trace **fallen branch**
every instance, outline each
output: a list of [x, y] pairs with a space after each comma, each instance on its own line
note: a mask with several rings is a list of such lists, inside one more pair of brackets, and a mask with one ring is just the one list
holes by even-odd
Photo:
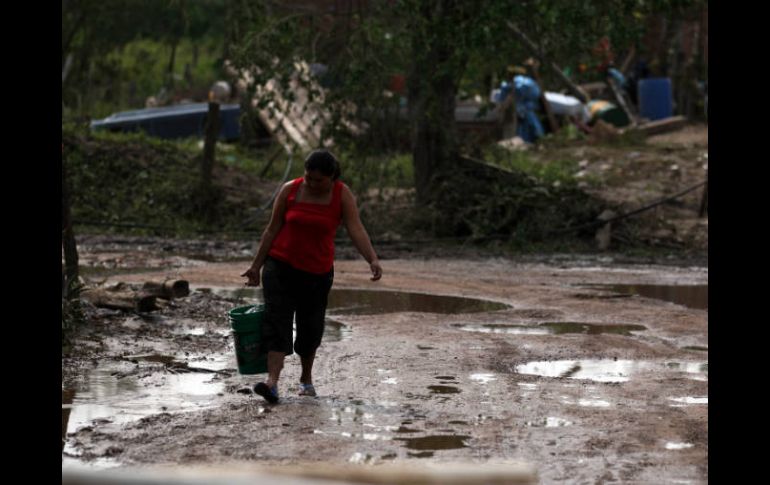
[[128, 311], [147, 312], [157, 309], [156, 300], [155, 296], [132, 291], [109, 291], [99, 288], [87, 289], [82, 291], [81, 298], [89, 302], [98, 307]]
[[641, 133], [646, 136], [649, 136], [661, 133], [675, 131], [685, 126], [688, 120], [682, 116], [675, 116], [649, 122], [621, 130], [621, 134], [630, 131]]
[[527, 36], [519, 27], [510, 21], [505, 21], [509, 28], [520, 41], [540, 60], [543, 65], [549, 66], [560, 81], [563, 82], [570, 92], [582, 102], [587, 103], [590, 98], [580, 87], [571, 81], [555, 63], [547, 60], [544, 54], [538, 46], [531, 40]]
[[187, 296], [190, 294], [189, 283], [185, 280], [166, 280], [162, 281], [148, 281], [144, 283], [141, 291], [145, 294], [168, 300]]

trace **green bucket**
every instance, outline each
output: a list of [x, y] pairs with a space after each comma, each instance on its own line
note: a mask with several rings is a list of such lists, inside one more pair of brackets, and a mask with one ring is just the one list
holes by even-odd
[[267, 352], [261, 348], [261, 328], [264, 312], [264, 305], [248, 305], [235, 308], [229, 311], [229, 319], [233, 330], [234, 344], [239, 374], [255, 374], [267, 372]]

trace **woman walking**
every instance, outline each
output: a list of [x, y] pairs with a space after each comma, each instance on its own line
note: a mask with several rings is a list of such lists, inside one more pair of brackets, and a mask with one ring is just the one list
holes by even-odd
[[[279, 402], [278, 383], [286, 356], [295, 352], [300, 356], [302, 369], [299, 395], [316, 396], [312, 375], [312, 369], [316, 351], [322, 340], [328, 295], [333, 282], [334, 236], [341, 221], [344, 225], [355, 247], [370, 265], [373, 282], [382, 277], [382, 269], [369, 237], [360, 219], [354, 195], [348, 187], [339, 180], [340, 169], [338, 160], [327, 150], [316, 150], [306, 158], [304, 176], [284, 184], [275, 200], [270, 221], [262, 236], [255, 258], [250, 268], [240, 276], [248, 277], [247, 286], [263, 286], [265, 305], [262, 340], [267, 351], [268, 379], [254, 386], [254, 391], [271, 403]], [[297, 339], [292, 343], [293, 321], [296, 315]]]

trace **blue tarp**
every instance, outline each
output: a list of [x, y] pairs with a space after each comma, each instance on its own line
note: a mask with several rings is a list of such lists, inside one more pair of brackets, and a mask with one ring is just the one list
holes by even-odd
[[517, 135], [526, 141], [532, 143], [544, 135], [544, 130], [536, 114], [539, 109], [540, 88], [532, 78], [522, 75], [518, 75], [513, 78], [516, 112], [519, 122], [517, 129]]
[[[132, 132], [142, 130], [151, 136], [167, 139], [190, 137], [204, 137], [205, 119], [208, 112], [208, 103], [193, 103], [167, 107], [161, 107], [119, 112], [101, 120], [95, 120], [91, 122], [91, 129], [107, 129], [111, 131], [117, 131]], [[220, 109], [220, 118], [221, 126], [219, 138], [223, 140], [233, 140], [239, 137], [240, 125], [239, 127], [240, 108], [239, 104], [221, 104]]]

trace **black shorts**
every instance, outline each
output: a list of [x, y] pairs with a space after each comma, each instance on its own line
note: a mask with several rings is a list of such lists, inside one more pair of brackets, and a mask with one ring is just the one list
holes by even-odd
[[[262, 341], [268, 351], [282, 352], [289, 355], [295, 352], [302, 357], [312, 355], [319, 346], [323, 336], [328, 295], [332, 285], [334, 273], [333, 269], [328, 273], [321, 275], [314, 274], [295, 269], [287, 263], [268, 257], [265, 262], [262, 273], [262, 282], [265, 305], [265, 313], [262, 328]], [[296, 341], [292, 343], [293, 335], [293, 324], [295, 313], [297, 328]]]

